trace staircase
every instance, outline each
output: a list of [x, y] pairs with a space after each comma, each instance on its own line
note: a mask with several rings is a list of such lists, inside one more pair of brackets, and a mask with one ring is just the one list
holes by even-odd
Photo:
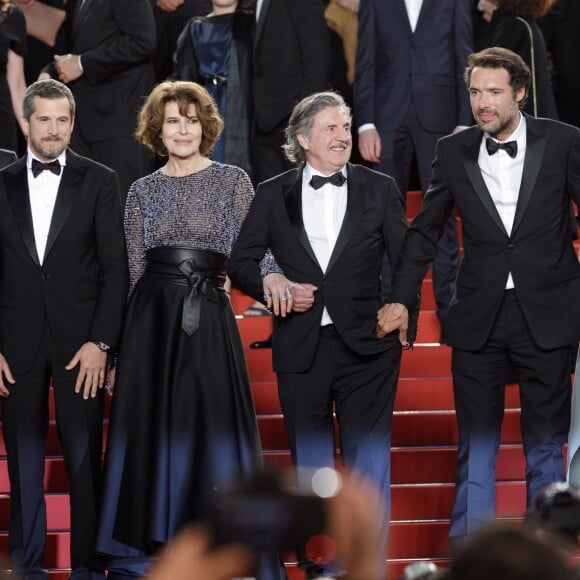
[[[392, 508], [388, 550], [387, 575], [389, 579], [398, 578], [406, 565], [424, 559], [445, 565], [449, 558], [447, 538], [454, 485], [457, 437], [450, 372], [450, 348], [438, 345], [439, 327], [435, 313], [431, 280], [429, 275], [424, 280], [418, 338], [414, 350], [404, 352], [395, 408], [392, 442]], [[265, 464], [288, 469], [291, 462], [277, 393], [276, 378], [271, 369], [271, 350], [250, 350], [248, 345], [269, 335], [271, 328], [270, 316], [240, 317], [238, 321], [249, 367]], [[66, 475], [54, 423], [54, 409], [51, 401], [51, 423], [48, 436], [45, 481], [47, 492], [48, 529], [46, 565], [50, 570], [50, 580], [63, 580], [68, 577], [69, 557], [69, 510]], [[519, 398], [516, 386], [506, 388], [506, 410], [497, 465], [497, 513], [502, 518], [520, 518], [525, 507], [524, 461], [519, 430]], [[0, 438], [0, 559], [7, 559], [8, 496], [9, 488], [4, 445]], [[251, 299], [234, 290], [232, 296], [233, 309], [240, 315], [252, 303]], [[420, 193], [409, 192], [407, 199], [409, 217], [415, 215], [420, 205]], [[289, 554], [287, 564], [291, 580], [304, 578]]]

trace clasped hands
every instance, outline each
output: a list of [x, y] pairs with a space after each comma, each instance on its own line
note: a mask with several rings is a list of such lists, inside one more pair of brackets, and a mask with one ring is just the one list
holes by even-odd
[[403, 304], [397, 303], [390, 303], [383, 306], [377, 313], [377, 336], [381, 338], [394, 331], [399, 329], [399, 340], [404, 350], [410, 348], [410, 344], [407, 339], [407, 334], [409, 319], [408, 309]]
[[314, 303], [314, 295], [318, 288], [312, 284], [306, 283], [297, 283], [289, 280], [282, 274], [276, 273], [272, 273], [265, 276], [263, 280], [264, 301], [268, 310], [271, 310], [275, 316], [285, 317], [291, 312], [302, 313], [310, 309]]

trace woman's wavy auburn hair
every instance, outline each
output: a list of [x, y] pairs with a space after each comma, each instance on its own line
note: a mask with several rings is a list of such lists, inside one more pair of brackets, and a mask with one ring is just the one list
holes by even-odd
[[139, 113], [138, 124], [135, 136], [140, 142], [159, 156], [165, 157], [169, 154], [161, 139], [161, 134], [165, 116], [166, 105], [170, 102], [176, 102], [181, 115], [186, 116], [190, 105], [194, 105], [202, 128], [202, 138], [200, 146], [200, 154], [206, 157], [210, 154], [223, 129], [223, 121], [218, 111], [215, 101], [205, 88], [196, 83], [187, 81], [175, 81], [167, 80], [157, 85], [149, 95]]

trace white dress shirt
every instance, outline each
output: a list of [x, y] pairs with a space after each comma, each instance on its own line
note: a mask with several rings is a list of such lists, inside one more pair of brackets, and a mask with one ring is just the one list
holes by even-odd
[[260, 16], [260, 13], [262, 8], [263, 0], [257, 0], [256, 5], [256, 21], [258, 21]]
[[[335, 186], [329, 183], [324, 184], [321, 188], [315, 190], [309, 183], [313, 175], [322, 175], [307, 163], [303, 172], [302, 195], [302, 210], [304, 227], [310, 244], [321, 268], [325, 272], [341, 228], [346, 211], [347, 201], [347, 181], [341, 186]], [[321, 325], [331, 324], [332, 320], [325, 307], [321, 321]], [[342, 168], [342, 173], [346, 176], [346, 169]]]
[[416, 27], [423, 1], [424, 0], [405, 0], [405, 4], [411, 28], [412, 31], [415, 32]]
[[28, 187], [35, 241], [38, 257], [42, 265], [53, 212], [60, 183], [66, 161], [66, 152], [64, 152], [57, 158], [61, 165], [61, 173], [57, 175], [47, 170], [42, 171], [37, 177], [34, 177], [31, 168], [33, 158], [38, 158], [28, 149], [27, 162]]
[[[507, 233], [511, 235], [523, 173], [526, 144], [526, 124], [524, 116], [520, 114], [520, 122], [517, 128], [506, 141], [517, 141], [517, 155], [513, 159], [505, 150], [500, 149], [493, 155], [488, 154], [485, 143], [487, 138], [491, 137], [488, 133], [484, 133], [479, 153], [478, 162], [483, 178]], [[510, 271], [506, 283], [506, 289], [514, 289], [514, 282]]]

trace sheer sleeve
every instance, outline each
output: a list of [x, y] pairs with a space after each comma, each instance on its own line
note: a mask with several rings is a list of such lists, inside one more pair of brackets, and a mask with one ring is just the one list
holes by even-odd
[[140, 201], [140, 194], [138, 191], [138, 186], [139, 182], [132, 184], [129, 190], [126, 204], [124, 224], [128, 256], [128, 260], [130, 279], [129, 297], [131, 295], [136, 284], [143, 274], [145, 269], [145, 242], [144, 219], [143, 213]]
[[[237, 229], [234, 238], [234, 243], [238, 235], [242, 224], [250, 208], [254, 195], [254, 190], [248, 175], [244, 172], [240, 172], [240, 177], [236, 183], [234, 197], [234, 205], [236, 214], [238, 218]], [[282, 269], [277, 264], [269, 248], [260, 262], [260, 269], [262, 277], [270, 273], [282, 273]]]

